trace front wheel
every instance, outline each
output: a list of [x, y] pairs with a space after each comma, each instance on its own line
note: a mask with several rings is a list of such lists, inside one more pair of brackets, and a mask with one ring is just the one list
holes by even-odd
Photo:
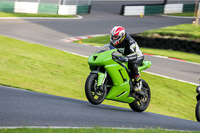
[[97, 105], [101, 103], [102, 103], [105, 98], [107, 93], [106, 90], [105, 85], [102, 87], [101, 88], [97, 86], [98, 76], [98, 74], [90, 74], [87, 79], [85, 85], [85, 93], [87, 98], [89, 102], [95, 105]]
[[142, 86], [143, 84], [142, 91], [145, 92], [145, 96], [142, 96], [137, 99], [136, 99], [131, 103], [129, 105], [133, 111], [141, 112], [145, 110], [146, 110], [149, 105], [151, 97], [151, 94], [149, 86], [146, 81], [142, 80]]
[[197, 105], [196, 103], [196, 107], [195, 112], [197, 121], [200, 122], [200, 101], [198, 101]]

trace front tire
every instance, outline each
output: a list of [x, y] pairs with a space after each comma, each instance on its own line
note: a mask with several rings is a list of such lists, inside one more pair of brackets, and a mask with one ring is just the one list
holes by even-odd
[[98, 75], [99, 74], [90, 74], [87, 79], [85, 85], [85, 93], [87, 98], [90, 103], [96, 105], [101, 104], [104, 100], [106, 96], [107, 92], [106, 91], [106, 89], [104, 85], [103, 90], [99, 89], [99, 87], [97, 87]]
[[146, 93], [146, 94], [145, 96], [140, 98], [140, 100], [138, 99], [136, 99], [131, 103], [129, 105], [133, 111], [141, 112], [145, 110], [146, 110], [149, 105], [151, 97], [151, 94], [149, 86], [146, 81], [142, 80], [142, 86], [143, 84], [142, 91]]
[[197, 105], [196, 103], [196, 107], [195, 112], [197, 121], [200, 122], [200, 101], [198, 101]]

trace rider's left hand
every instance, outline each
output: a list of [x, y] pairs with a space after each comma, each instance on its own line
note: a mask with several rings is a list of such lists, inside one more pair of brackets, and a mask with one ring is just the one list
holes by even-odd
[[121, 55], [118, 59], [119, 61], [124, 62], [128, 62], [128, 58], [126, 57], [122, 57]]

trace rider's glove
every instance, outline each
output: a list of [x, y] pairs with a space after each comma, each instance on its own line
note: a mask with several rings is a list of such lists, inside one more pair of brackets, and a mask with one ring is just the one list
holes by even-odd
[[128, 58], [127, 57], [123, 57], [121, 56], [117, 59], [122, 62], [127, 62], [128, 60]]

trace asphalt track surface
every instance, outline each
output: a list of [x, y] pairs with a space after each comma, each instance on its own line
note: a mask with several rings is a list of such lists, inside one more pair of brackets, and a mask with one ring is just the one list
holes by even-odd
[[[146, 112], [141, 113], [137, 113], [127, 109], [103, 105], [95, 106], [89, 104], [88, 102], [65, 98], [32, 92], [19, 90], [6, 87], [0, 87], [0, 126], [76, 126], [90, 126], [130, 127], [134, 128], [141, 127], [159, 127], [171, 129], [188, 130], [200, 130], [199, 124], [195, 122]], [[32, 20], [28, 19], [4, 20], [0, 20], [0, 34], [26, 41], [40, 44], [46, 46], [87, 56], [94, 52], [97, 48], [92, 46], [88, 46], [63, 42], [63, 38], [78, 36], [96, 34], [108, 34], [111, 28], [115, 25], [121, 25], [125, 27], [128, 33], [136, 33], [151, 29], [180, 24], [191, 23], [193, 19], [170, 18], [159, 16], [145, 16], [144, 18], [136, 17], [125, 17], [113, 12], [104, 12], [111, 9], [106, 6], [104, 11], [98, 10], [99, 6], [94, 4], [94, 8], [90, 15], [83, 15], [83, 19], [61, 20], [52, 20], [38, 19]], [[199, 64], [194, 64], [161, 58], [145, 56], [146, 59], [152, 61], [153, 65], [148, 71], [183, 80], [195, 83], [197, 84], [200, 73], [200, 69]], [[192, 91], [195, 91], [195, 88], [188, 88]]]
[[200, 130], [199, 123], [192, 121], [151, 113], [147, 112], [140, 113], [134, 112], [130, 109], [116, 107], [105, 105], [99, 105], [97, 106], [89, 104], [87, 101], [83, 101], [67, 98], [44, 94], [40, 93], [32, 92], [5, 87], [0, 86], [0, 103], [1, 107], [0, 112], [0, 127], [33, 126], [49, 126], [56, 127], [54, 126], [65, 127], [92, 127], [96, 126], [109, 127], [137, 128], [145, 128], [149, 127], [156, 128], [158, 127], [166, 129], [189, 130]]

